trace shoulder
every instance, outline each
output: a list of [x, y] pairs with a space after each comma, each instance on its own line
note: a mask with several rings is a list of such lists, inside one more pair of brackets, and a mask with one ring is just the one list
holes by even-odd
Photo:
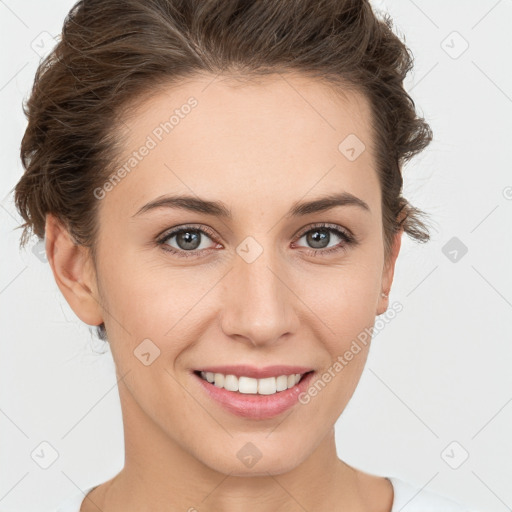
[[450, 498], [441, 495], [421, 488], [395, 477], [387, 477], [393, 486], [394, 494], [393, 503], [391, 512], [478, 512], [454, 501]]
[[85, 496], [97, 486], [92, 486], [69, 497], [64, 501], [60, 505], [54, 512], [80, 512], [80, 508], [85, 497]]

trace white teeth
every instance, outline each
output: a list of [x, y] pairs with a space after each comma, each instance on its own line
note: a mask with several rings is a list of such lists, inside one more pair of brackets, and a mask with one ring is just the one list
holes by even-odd
[[276, 390], [278, 391], [282, 391], [287, 389], [288, 387], [288, 378], [285, 374], [276, 378]]
[[258, 379], [258, 393], [261, 394], [268, 395], [276, 393], [276, 379], [275, 377], [272, 377], [268, 378]]
[[215, 373], [214, 376], [214, 385], [218, 387], [224, 387], [224, 375], [219, 373]]
[[230, 391], [238, 391], [239, 389], [239, 382], [237, 378], [233, 375], [226, 375], [224, 382], [224, 388]]
[[271, 377], [258, 379], [242, 376], [238, 378], [234, 375], [226, 375], [219, 373], [206, 372], [202, 371], [200, 373], [202, 378], [213, 384], [217, 387], [223, 388], [229, 391], [237, 392], [245, 394], [254, 394], [271, 395], [288, 389], [296, 385], [300, 380], [303, 374], [281, 375], [277, 377]]
[[[239, 388], [238, 390], [240, 393], [249, 394], [251, 393], [256, 394], [258, 389], [258, 380], [256, 379], [242, 376], [238, 379], [239, 383]], [[237, 376], [232, 376], [235, 377]]]

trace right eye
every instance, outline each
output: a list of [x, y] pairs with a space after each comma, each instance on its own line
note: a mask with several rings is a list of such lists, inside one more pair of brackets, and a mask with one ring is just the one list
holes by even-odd
[[[199, 228], [192, 226], [182, 226], [167, 232], [156, 241], [163, 249], [180, 257], [186, 257], [197, 256], [197, 252], [203, 252], [209, 249], [206, 245], [208, 239], [212, 240], [213, 234], [210, 229], [206, 229], [206, 227]], [[174, 242], [174, 246], [171, 242]]]

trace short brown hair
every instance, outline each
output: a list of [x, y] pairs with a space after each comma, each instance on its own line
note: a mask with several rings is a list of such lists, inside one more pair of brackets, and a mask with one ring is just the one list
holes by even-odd
[[430, 240], [428, 230], [421, 217], [425, 214], [402, 197], [402, 167], [405, 162], [428, 145], [432, 138], [430, 127], [416, 112], [414, 103], [402, 84], [414, 61], [410, 51], [392, 29], [392, 21], [388, 15], [376, 16], [367, 0], [81, 0], [74, 5], [65, 19], [61, 40], [39, 66], [30, 96], [23, 109], [29, 121], [21, 145], [21, 158], [25, 171], [15, 188], [15, 204], [24, 220], [21, 246], [25, 245], [30, 231], [43, 239], [46, 213], [53, 213], [65, 224], [77, 243], [90, 247], [94, 255], [98, 201], [93, 193], [116, 168], [116, 149], [120, 146], [113, 128], [121, 119], [126, 107], [152, 90], [201, 73], [232, 74], [250, 78], [278, 72], [295, 71], [338, 86], [354, 88], [364, 94], [372, 108], [377, 170], [381, 187], [385, 257], [389, 256], [393, 235], [401, 229], [420, 243]]

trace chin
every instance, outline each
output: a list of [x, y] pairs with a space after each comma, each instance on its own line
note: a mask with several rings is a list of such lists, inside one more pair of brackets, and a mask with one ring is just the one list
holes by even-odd
[[276, 437], [274, 443], [267, 438], [268, 433], [263, 433], [259, 441], [257, 435], [247, 436], [247, 440], [239, 440], [232, 442], [233, 447], [224, 446], [218, 453], [210, 452], [208, 457], [199, 458], [205, 465], [218, 472], [241, 477], [278, 475], [289, 472], [306, 460], [309, 454], [304, 449], [304, 445], [299, 443], [300, 448], [295, 451], [289, 443], [285, 445], [282, 440]]

